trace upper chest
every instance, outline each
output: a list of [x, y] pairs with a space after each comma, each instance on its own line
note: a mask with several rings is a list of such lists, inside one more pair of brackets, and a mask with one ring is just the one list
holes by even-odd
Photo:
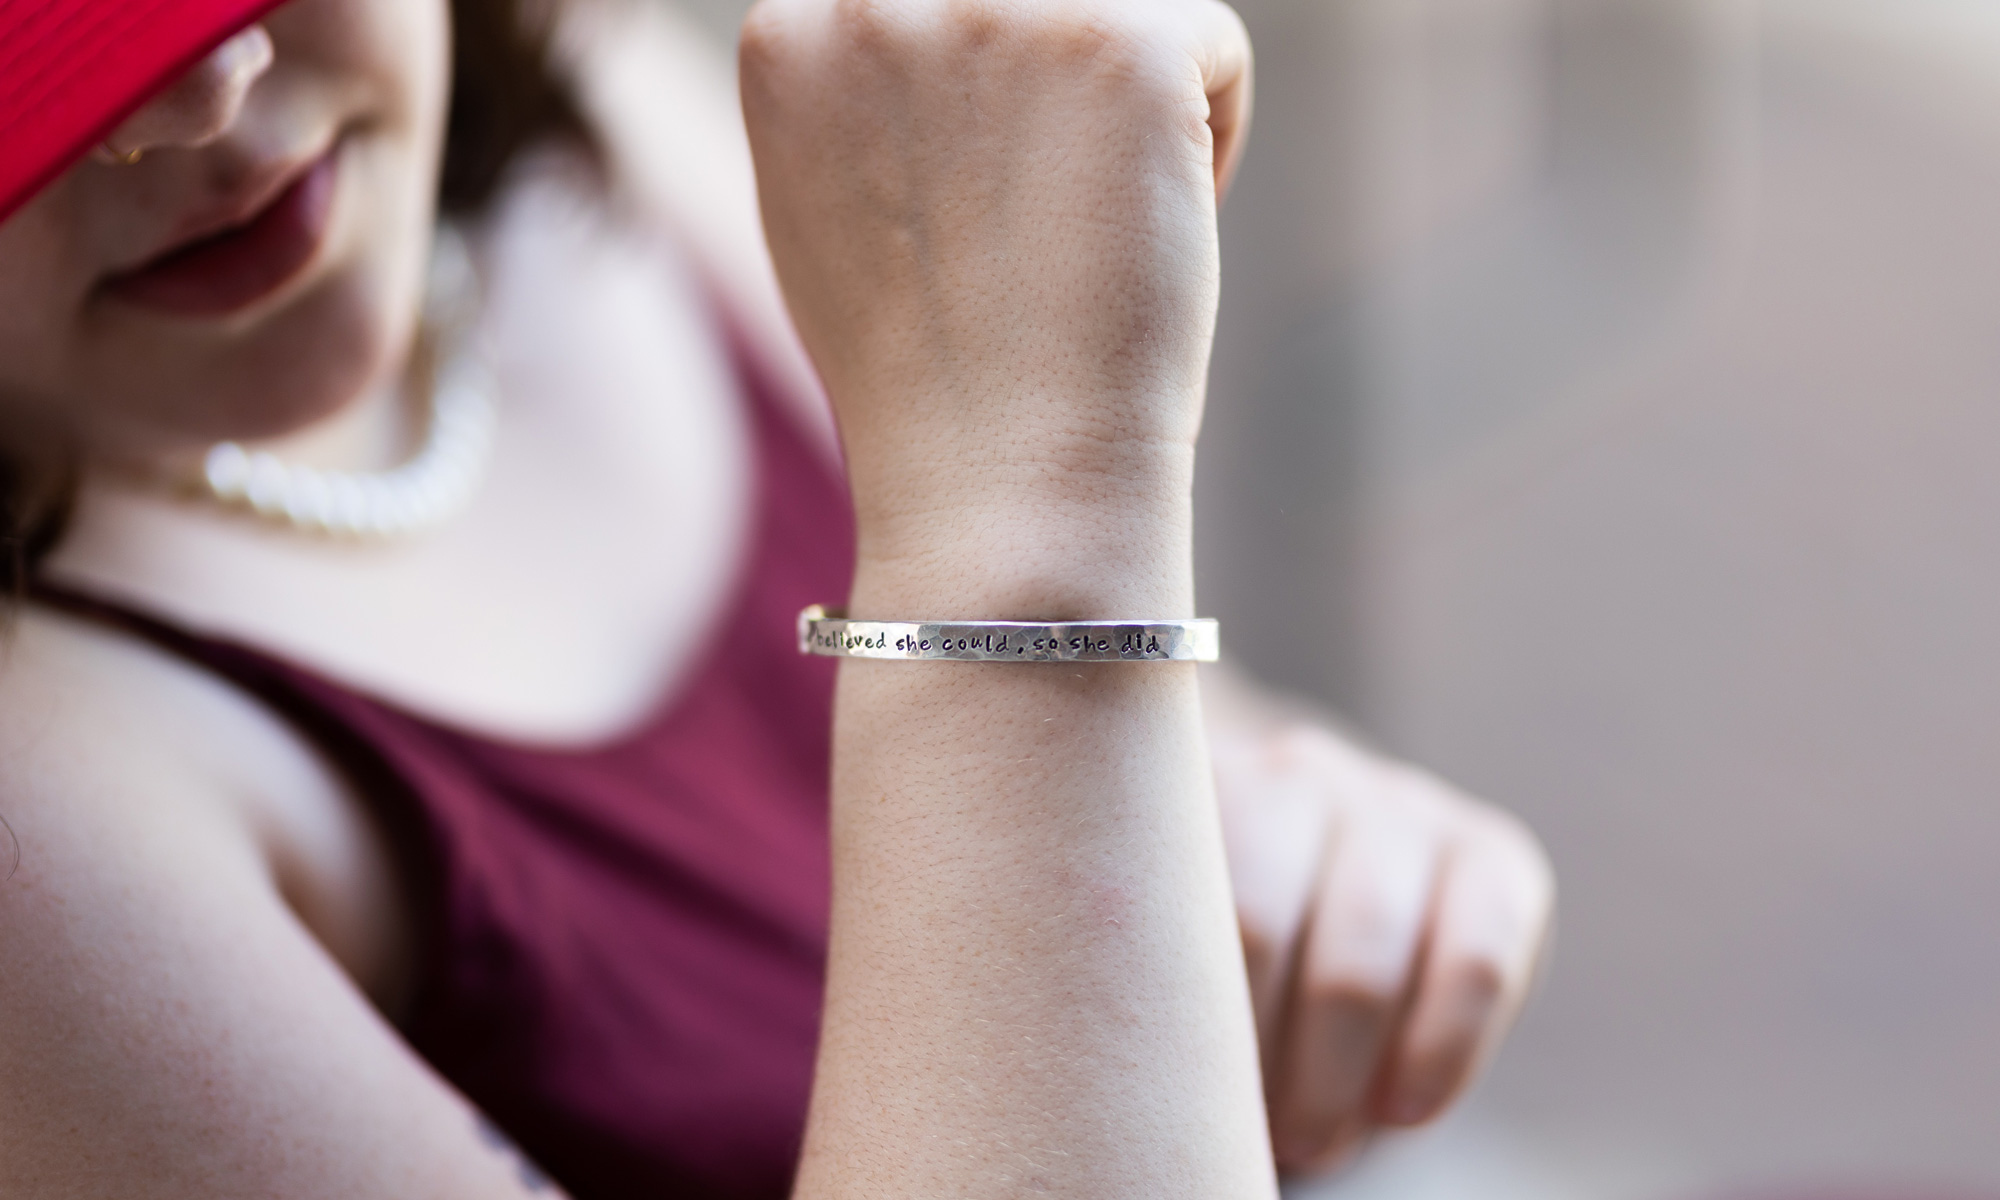
[[499, 420], [486, 476], [471, 507], [443, 529], [398, 543], [348, 546], [108, 487], [89, 490], [72, 538], [49, 566], [54, 578], [113, 595], [195, 628], [244, 640], [430, 717], [517, 740], [556, 743], [598, 741], [638, 722], [686, 669], [737, 581], [753, 512], [752, 430], [725, 332], [688, 262], [668, 239], [614, 215], [584, 179], [552, 169], [516, 187], [478, 241], [488, 288], [481, 329], [492, 352]]

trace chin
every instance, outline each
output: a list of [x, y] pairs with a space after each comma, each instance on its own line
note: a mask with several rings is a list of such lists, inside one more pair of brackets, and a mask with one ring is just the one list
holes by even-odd
[[294, 435], [332, 417], [400, 373], [414, 337], [419, 307], [423, 236], [414, 234], [370, 241], [370, 253], [331, 253], [268, 311], [248, 315], [233, 328], [202, 332], [152, 328], [123, 354], [109, 352], [122, 379], [106, 380], [99, 394], [124, 398], [116, 407], [99, 405], [101, 429], [91, 436], [111, 455], [144, 459], [184, 453], [224, 440], [258, 442]]
[[419, 299], [413, 282], [405, 288], [360, 269], [337, 274], [307, 292], [229, 357], [234, 361], [212, 392], [206, 414], [216, 422], [204, 429], [204, 440], [263, 441], [294, 435], [330, 418], [400, 373], [415, 334]]
[[184, 454], [224, 440], [255, 442], [283, 439], [329, 419], [399, 375], [415, 335], [435, 207], [425, 158], [399, 139], [362, 136], [344, 141], [318, 249], [296, 277], [240, 312], [185, 316], [114, 302], [102, 308], [90, 349], [92, 401], [80, 407], [93, 427], [82, 432], [86, 451], [140, 462]]

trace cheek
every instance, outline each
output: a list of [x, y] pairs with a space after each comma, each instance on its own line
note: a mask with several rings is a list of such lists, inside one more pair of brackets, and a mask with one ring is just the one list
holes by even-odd
[[399, 281], [362, 269], [335, 276], [272, 323], [207, 378], [208, 386], [177, 397], [185, 406], [173, 432], [194, 435], [199, 441], [266, 439], [293, 433], [331, 416], [392, 374], [405, 351], [410, 324]]
[[348, 148], [337, 222], [328, 251], [332, 268], [315, 287], [258, 333], [234, 368], [249, 386], [228, 389], [240, 402], [227, 414], [232, 426], [217, 436], [251, 438], [284, 435], [326, 417], [398, 371], [417, 323], [430, 230], [435, 215], [431, 155], [401, 140], [362, 138]]
[[81, 348], [80, 313], [94, 277], [74, 251], [78, 241], [70, 181], [63, 180], [49, 188], [0, 227], [0, 424], [12, 429], [43, 420], [61, 410], [64, 383]]
[[271, 388], [251, 389], [226, 436], [244, 438], [285, 434], [326, 416], [398, 367], [416, 323], [436, 193], [448, 96], [449, 21], [446, 0], [297, 0], [280, 13], [316, 44], [327, 78], [368, 80], [369, 102], [347, 149], [338, 227], [328, 253], [333, 268], [321, 286], [259, 338], [244, 359], [244, 377], [265, 381], [290, 378], [285, 401], [274, 401]]
[[428, 159], [399, 137], [359, 136], [345, 146], [335, 212], [321, 271], [301, 293], [236, 336], [181, 339], [170, 326], [130, 325], [107, 331], [130, 350], [127, 361], [173, 364], [143, 388], [126, 371], [105, 394], [127, 398], [126, 412], [146, 427], [129, 443], [110, 427], [97, 430], [94, 438], [130, 453], [223, 439], [258, 440], [292, 434], [332, 415], [398, 374], [417, 322], [433, 207]]
[[449, 6], [446, 0], [293, 0], [266, 20], [280, 55], [301, 70], [315, 74], [337, 90], [365, 88], [374, 118], [383, 125], [421, 137], [441, 128], [449, 89]]
[[157, 393], [152, 401], [166, 437], [255, 440], [293, 433], [333, 414], [397, 372], [415, 328], [431, 224], [447, 94], [447, 9], [442, 0], [296, 0], [271, 19], [272, 33], [302, 92], [353, 98], [339, 107], [356, 114], [345, 148], [335, 219], [320, 277], [304, 295], [245, 335], [199, 357], [172, 396]]

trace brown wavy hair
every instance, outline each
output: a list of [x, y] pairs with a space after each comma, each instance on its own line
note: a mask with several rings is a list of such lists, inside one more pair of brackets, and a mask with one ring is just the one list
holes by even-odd
[[491, 201], [515, 158], [531, 144], [559, 137], [590, 146], [593, 140], [578, 107], [551, 60], [550, 39], [560, 0], [451, 0], [454, 26], [453, 89], [441, 184], [441, 206], [446, 213], [456, 215], [478, 212]]
[[[496, 196], [514, 159], [530, 145], [552, 138], [570, 138], [586, 146], [593, 145], [585, 120], [551, 60], [550, 37], [559, 0], [450, 0], [453, 24], [453, 83], [440, 189], [440, 210], [451, 215], [476, 214]], [[76, 463], [34, 464], [9, 453], [0, 453], [0, 593], [18, 598], [26, 592], [37, 566], [59, 543], [73, 508], [79, 473]]]

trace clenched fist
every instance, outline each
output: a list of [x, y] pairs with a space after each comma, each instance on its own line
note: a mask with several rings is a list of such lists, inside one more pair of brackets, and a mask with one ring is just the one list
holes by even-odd
[[1249, 45], [1235, 13], [1215, 0], [763, 0], [743, 27], [742, 86], [768, 237], [797, 326], [827, 384], [842, 427], [861, 526], [863, 573], [872, 559], [939, 554], [971, 535], [988, 555], [1035, 562], [1052, 535], [1090, 540], [1117, 527], [1131, 561], [1184, 562], [1185, 506], [1219, 288], [1216, 199], [1239, 150], [1249, 111]]
[[1547, 938], [1554, 898], [1553, 876], [1537, 839], [1517, 820], [1421, 771], [1367, 751], [1322, 721], [1296, 715], [1253, 714], [1241, 684], [1220, 676], [1209, 679], [1211, 732], [1225, 832], [1257, 1019], [1274, 1145], [1282, 1168], [1312, 1171], [1341, 1160], [1381, 1129], [1421, 1124], [1436, 1117], [1464, 1090], [1520, 1010]]
[[[1077, 619], [1193, 615], [1190, 493], [1218, 290], [1217, 200], [1241, 149], [1250, 107], [1250, 49], [1235, 13], [1215, 0], [762, 0], [743, 28], [742, 87], [768, 237], [793, 316], [827, 386], [842, 428], [860, 531], [854, 609], [881, 618]], [[1426, 1121], [1454, 1097], [1507, 1025], [1526, 988], [1548, 918], [1552, 886], [1538, 847], [1518, 825], [1415, 772], [1362, 753], [1325, 730], [1294, 722], [1279, 730], [1217, 727], [1212, 737], [1278, 1159], [1296, 1170], [1327, 1163], [1377, 1127]], [[854, 706], [915, 679], [947, 679], [957, 707], [993, 705], [997, 689], [1030, 690], [1020, 676], [846, 674], [843, 695]], [[1065, 703], [1137, 687], [1134, 674], [1064, 675]], [[953, 797], [1017, 785], [1034, 758], [1007, 760], [1007, 779], [952, 775]]]

